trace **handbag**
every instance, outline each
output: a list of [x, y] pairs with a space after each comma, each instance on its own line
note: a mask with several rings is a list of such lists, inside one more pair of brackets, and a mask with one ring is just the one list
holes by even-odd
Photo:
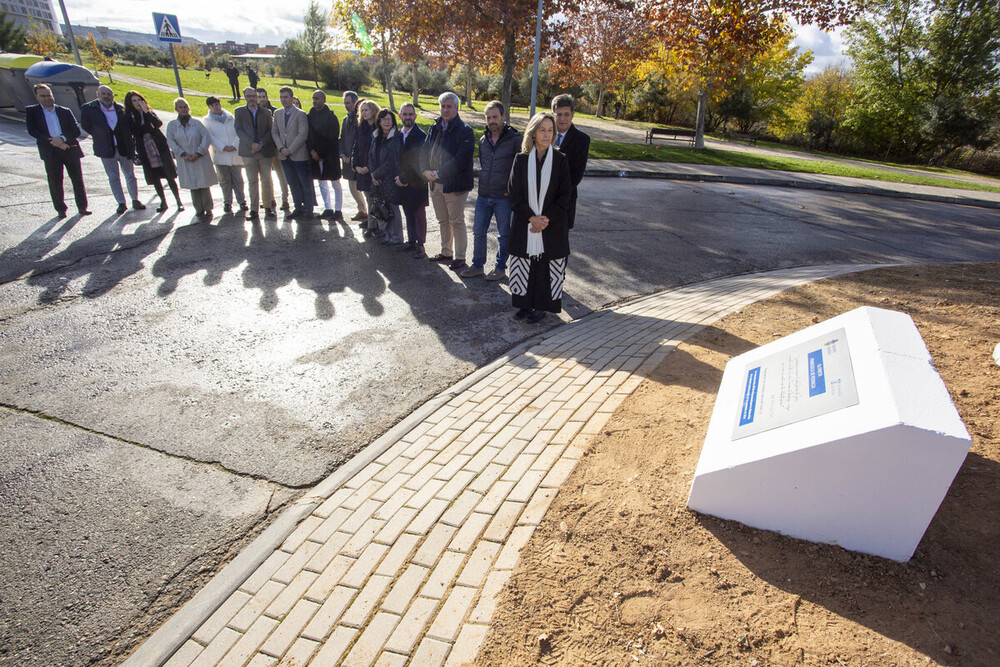
[[394, 211], [385, 200], [381, 187], [378, 187], [373, 197], [373, 201], [369, 211], [372, 216], [386, 223], [390, 222], [394, 217]]

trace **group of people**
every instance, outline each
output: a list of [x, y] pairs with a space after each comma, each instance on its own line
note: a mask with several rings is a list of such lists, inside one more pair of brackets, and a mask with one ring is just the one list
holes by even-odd
[[[216, 97], [207, 97], [208, 114], [195, 119], [185, 98], [175, 100], [176, 117], [161, 131], [163, 123], [138, 92], [130, 91], [120, 105], [109, 86], [99, 87], [96, 100], [83, 105], [80, 124], [68, 108], [56, 106], [50, 89], [42, 83], [34, 87], [38, 104], [27, 108], [27, 125], [45, 164], [53, 204], [61, 218], [67, 213], [62, 184], [64, 170], [71, 178], [79, 214], [89, 215], [81, 168], [80, 127], [93, 137], [95, 154], [101, 158], [121, 215], [128, 209], [119, 177], [123, 174], [133, 208], [142, 210], [132, 163], [141, 164], [146, 183], [154, 186], [161, 202], [158, 212], [168, 210], [163, 181], [170, 187], [179, 209], [183, 210], [178, 187], [189, 189], [197, 216], [205, 221], [213, 216], [212, 185], [222, 188], [225, 214], [234, 213], [234, 201], [250, 222], [277, 215], [271, 171], [278, 175], [286, 221], [315, 218], [317, 183], [325, 208], [320, 217], [343, 222], [341, 177], [345, 179], [358, 210], [357, 220], [365, 237], [447, 266], [464, 278], [507, 279], [517, 318], [536, 323], [548, 312], [559, 313], [569, 251], [569, 230], [573, 229], [578, 187], [586, 167], [591, 139], [573, 124], [573, 97], [557, 95], [550, 111], [534, 114], [523, 135], [504, 121], [504, 106], [495, 100], [484, 107], [486, 128], [479, 140], [480, 168], [474, 217], [472, 264], [467, 264], [468, 234], [464, 208], [475, 183], [473, 129], [459, 117], [459, 97], [450, 91], [438, 97], [440, 114], [426, 133], [416, 124], [416, 108], [407, 102], [396, 114], [348, 90], [342, 97], [346, 113], [342, 123], [327, 104], [324, 91], [314, 91], [310, 112], [302, 111], [290, 87], [280, 88], [280, 108], [270, 107], [265, 90], [248, 86], [242, 91], [245, 104], [230, 114]], [[427, 206], [432, 206], [441, 231], [441, 250], [430, 258], [426, 252]], [[495, 220], [498, 246], [493, 268], [487, 273], [487, 234]]]

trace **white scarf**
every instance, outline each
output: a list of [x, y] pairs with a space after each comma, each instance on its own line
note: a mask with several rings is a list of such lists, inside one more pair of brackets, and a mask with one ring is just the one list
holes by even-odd
[[[553, 158], [553, 146], [549, 144], [541, 170], [541, 185], [537, 181], [537, 157], [536, 148], [532, 148], [528, 160], [528, 191], [529, 207], [537, 217], [542, 215], [542, 208], [551, 177]], [[529, 225], [527, 247], [527, 253], [529, 257], [541, 256], [544, 252], [544, 244], [541, 232], [532, 232]]]

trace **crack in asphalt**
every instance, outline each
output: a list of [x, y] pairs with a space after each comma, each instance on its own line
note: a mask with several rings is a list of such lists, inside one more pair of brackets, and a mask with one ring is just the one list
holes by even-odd
[[39, 410], [34, 410], [0, 401], [0, 408], [4, 408], [17, 413], [31, 416], [52, 422], [94, 435], [112, 440], [119, 443], [155, 452], [164, 456], [186, 462], [204, 465], [229, 474], [248, 480], [260, 481], [290, 490], [305, 490], [315, 486], [315, 481], [296, 485], [282, 483], [259, 474], [238, 471], [230, 468], [218, 460], [200, 459], [168, 452], [146, 444], [128, 439], [62, 419]]

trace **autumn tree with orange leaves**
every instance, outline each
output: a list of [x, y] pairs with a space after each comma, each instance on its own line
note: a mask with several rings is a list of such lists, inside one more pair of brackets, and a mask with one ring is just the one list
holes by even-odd
[[698, 104], [696, 148], [704, 148], [704, 120], [707, 101], [724, 88], [724, 84], [747, 63], [787, 36], [792, 18], [801, 24], [814, 24], [824, 30], [849, 23], [859, 13], [863, 0], [651, 0], [652, 27], [667, 49], [675, 53], [683, 67], [695, 75], [698, 86]]
[[567, 29], [560, 34], [561, 47], [555, 62], [554, 74], [566, 87], [584, 81], [596, 82], [598, 86], [597, 117], [603, 116], [605, 93], [623, 83], [652, 50], [652, 37], [646, 15], [648, 7], [644, 2], [622, 2], [618, 0], [582, 0], [566, 13]]

